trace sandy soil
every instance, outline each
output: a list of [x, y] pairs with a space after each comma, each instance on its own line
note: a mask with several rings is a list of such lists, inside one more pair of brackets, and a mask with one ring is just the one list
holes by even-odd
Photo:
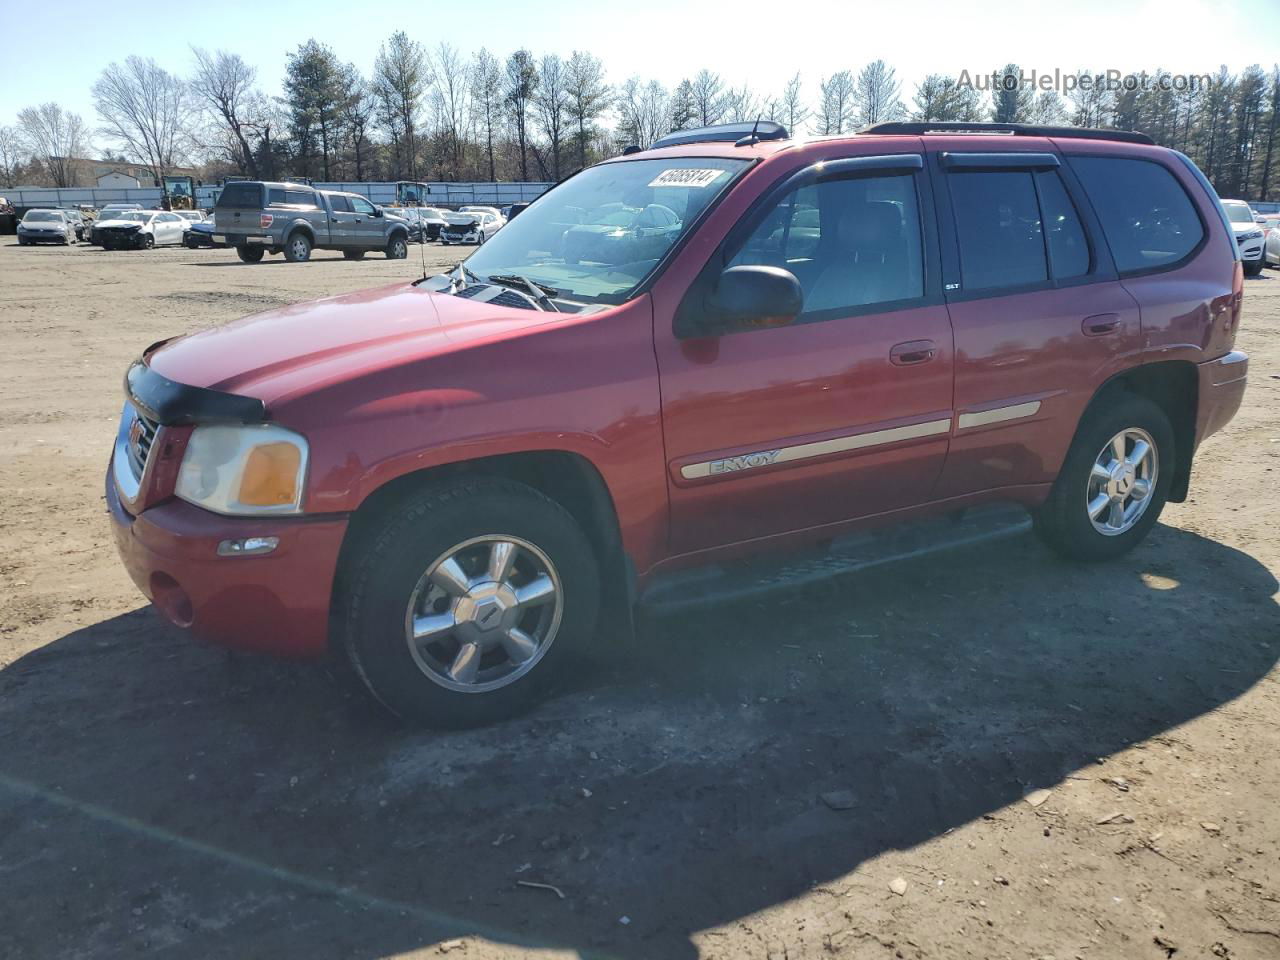
[[[1029, 536], [919, 560], [796, 594], [663, 622], [642, 643], [612, 652], [581, 686], [515, 723], [447, 736], [399, 729], [325, 668], [236, 658], [194, 644], [145, 609], [112, 553], [101, 491], [126, 363], [151, 341], [280, 304], [413, 276], [417, 260], [240, 265], [229, 252], [19, 249], [6, 237], [0, 261], [0, 957], [207, 957], [560, 956], [642, 958], [1125, 958], [1280, 958], [1280, 606], [1280, 272], [1248, 282], [1242, 348], [1252, 353], [1252, 380], [1241, 415], [1201, 450], [1190, 503], [1171, 507], [1147, 544], [1118, 564], [1083, 568], [1057, 562]], [[428, 247], [436, 265], [457, 253]]]

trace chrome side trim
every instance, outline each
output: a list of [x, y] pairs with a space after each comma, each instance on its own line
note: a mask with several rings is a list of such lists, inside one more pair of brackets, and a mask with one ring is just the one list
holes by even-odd
[[1036, 400], [977, 412], [960, 414], [958, 418], [958, 428], [963, 429], [977, 427], [1031, 416], [1038, 412], [1042, 401]]
[[951, 425], [950, 419], [942, 419], [785, 447], [753, 452], [737, 456], [685, 465], [681, 469], [681, 476], [687, 480], [750, 470], [775, 464], [797, 461], [884, 444], [949, 433]]

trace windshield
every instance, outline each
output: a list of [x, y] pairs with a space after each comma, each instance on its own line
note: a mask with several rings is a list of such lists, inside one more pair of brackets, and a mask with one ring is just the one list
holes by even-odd
[[149, 221], [151, 215], [140, 211], [123, 211], [111, 214], [109, 219], [121, 221], [145, 223]]
[[478, 276], [519, 275], [556, 289], [562, 297], [586, 302], [615, 304], [624, 302], [649, 275], [696, 218], [746, 164], [746, 160], [699, 157], [620, 161], [591, 167], [546, 194], [485, 242], [467, 261], [466, 267]]
[[62, 214], [52, 211], [29, 211], [24, 218], [24, 222], [40, 222], [57, 221], [62, 220]]
[[1224, 206], [1230, 220], [1235, 223], [1254, 223], [1254, 217], [1250, 207], [1247, 204], [1227, 202]]

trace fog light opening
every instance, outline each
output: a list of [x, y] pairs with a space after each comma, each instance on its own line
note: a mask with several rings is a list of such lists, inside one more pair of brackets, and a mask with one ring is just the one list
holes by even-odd
[[271, 553], [278, 546], [279, 538], [272, 536], [259, 536], [225, 540], [220, 542], [217, 548], [217, 554], [224, 557], [247, 556], [257, 556]]
[[185, 628], [192, 625], [194, 618], [191, 600], [179, 584], [167, 574], [157, 572], [152, 574], [150, 582], [152, 603], [168, 619], [177, 626]]

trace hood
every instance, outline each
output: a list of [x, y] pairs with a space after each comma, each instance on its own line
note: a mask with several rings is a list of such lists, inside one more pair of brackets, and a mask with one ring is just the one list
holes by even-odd
[[101, 228], [138, 227], [145, 225], [134, 220], [118, 219], [112, 219], [110, 220], [100, 220], [95, 223], [95, 227]]
[[270, 404], [376, 371], [457, 351], [489, 340], [507, 338], [535, 326], [556, 322], [557, 314], [483, 304], [446, 294], [437, 294], [405, 282], [391, 286], [295, 304], [244, 318], [230, 324], [164, 343], [150, 354], [149, 363], [160, 374], [179, 383], [252, 396]]
[[1247, 223], [1231, 221], [1233, 232], [1236, 237], [1246, 234], [1264, 230], [1264, 226], [1255, 222]]

